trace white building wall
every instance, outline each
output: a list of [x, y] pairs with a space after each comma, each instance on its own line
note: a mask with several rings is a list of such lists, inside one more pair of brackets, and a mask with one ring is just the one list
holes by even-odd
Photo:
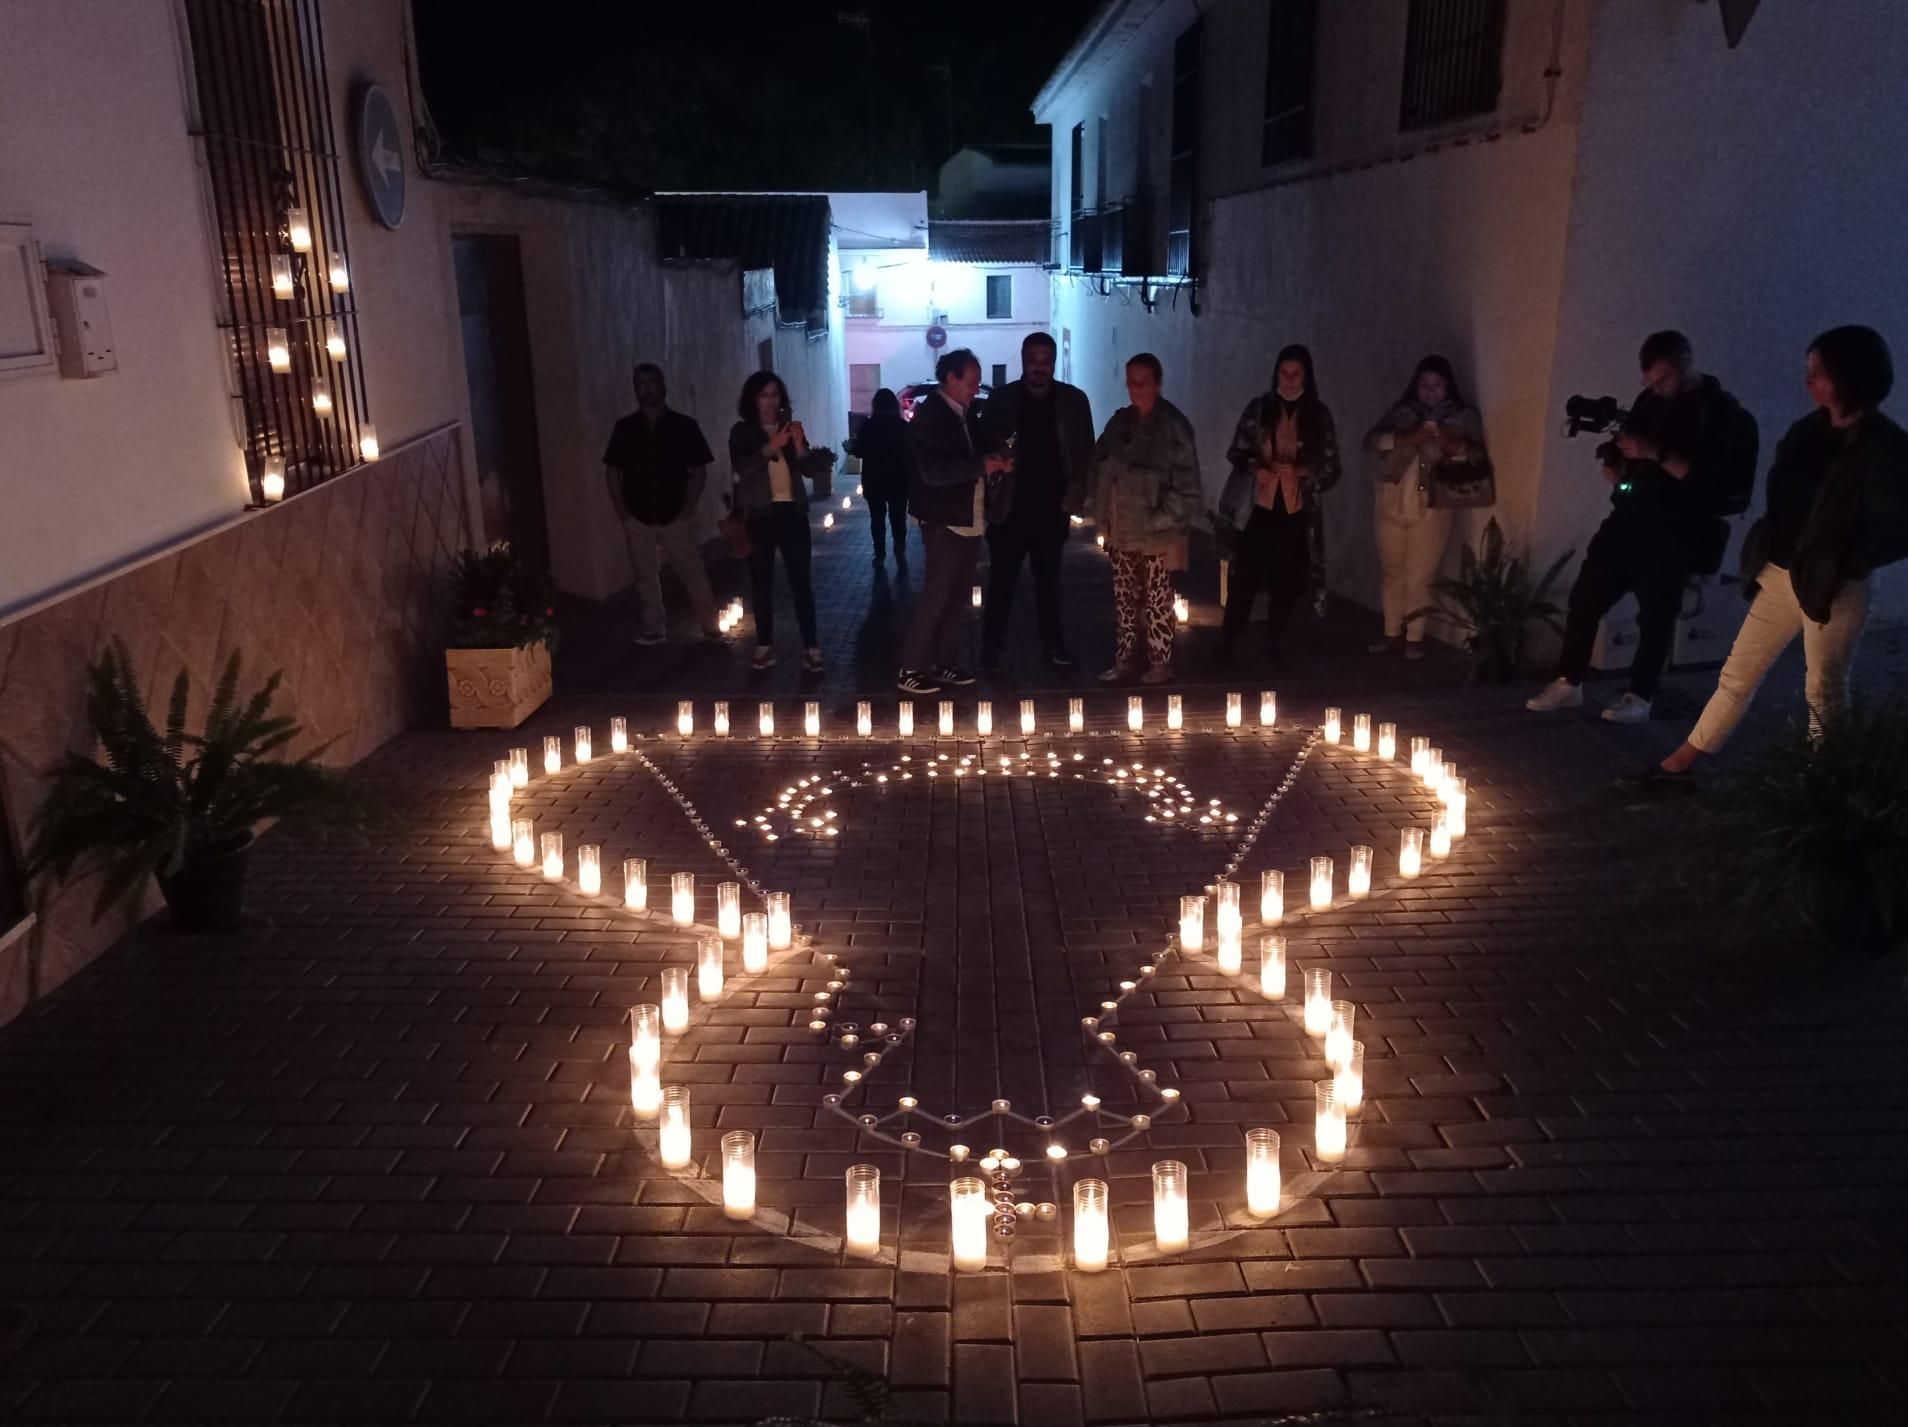
[[[1020, 343], [1030, 332], [1048, 330], [1051, 311], [1050, 285], [1045, 270], [1033, 265], [984, 265], [935, 261], [924, 251], [868, 254], [878, 267], [880, 318], [846, 318], [848, 364], [878, 363], [881, 367], [880, 385], [896, 389], [911, 382], [931, 379], [939, 352], [964, 347], [974, 350], [983, 365], [983, 379], [991, 382], [994, 364], [1005, 364], [1010, 380], [1018, 376]], [[986, 277], [1003, 274], [1012, 278], [1012, 317], [990, 320], [986, 314]], [[947, 342], [938, 350], [927, 345], [927, 333], [935, 318], [944, 313]], [[843, 262], [851, 268], [856, 255], [848, 254]]]

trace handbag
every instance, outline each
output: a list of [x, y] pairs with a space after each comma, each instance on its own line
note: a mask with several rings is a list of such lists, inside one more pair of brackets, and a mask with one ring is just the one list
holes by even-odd
[[1448, 457], [1437, 464], [1431, 472], [1431, 507], [1444, 509], [1484, 508], [1495, 504], [1494, 466], [1488, 456], [1480, 455], [1474, 458]]

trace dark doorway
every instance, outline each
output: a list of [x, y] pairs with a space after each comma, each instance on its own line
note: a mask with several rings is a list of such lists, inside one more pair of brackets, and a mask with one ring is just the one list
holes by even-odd
[[548, 569], [549, 549], [519, 242], [513, 235], [461, 234], [453, 237], [460, 320], [472, 417], [472, 439], [478, 470], [482, 526], [486, 543], [508, 540], [519, 557]]

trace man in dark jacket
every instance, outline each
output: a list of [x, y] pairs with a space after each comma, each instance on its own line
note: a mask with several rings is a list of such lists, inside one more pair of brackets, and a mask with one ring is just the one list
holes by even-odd
[[1717, 571], [1728, 534], [1725, 516], [1743, 510], [1753, 489], [1759, 443], [1756, 422], [1715, 378], [1697, 371], [1688, 339], [1674, 330], [1650, 335], [1639, 354], [1647, 389], [1637, 398], [1618, 438], [1622, 466], [1606, 464], [1602, 473], [1612, 486], [1612, 510], [1591, 541], [1570, 596], [1558, 676], [1526, 705], [1537, 713], [1577, 707], [1600, 620], [1626, 593], [1636, 596], [1638, 637], [1627, 693], [1601, 712], [1605, 720], [1621, 723], [1646, 722], [1671, 646], [1683, 592], [1690, 575]]
[[1013, 470], [1012, 456], [981, 453], [968, 413], [980, 383], [981, 367], [973, 352], [961, 348], [943, 355], [936, 365], [937, 392], [917, 406], [909, 431], [914, 458], [909, 485], [909, 508], [921, 526], [925, 557], [923, 583], [904, 642], [897, 685], [904, 694], [937, 694], [943, 685], [971, 685], [975, 677], [959, 665], [962, 630], [977, 562], [979, 541], [986, 528], [985, 502], [988, 477]]
[[1002, 651], [1021, 564], [1031, 562], [1040, 637], [1045, 657], [1055, 667], [1068, 668], [1076, 662], [1062, 635], [1058, 570], [1071, 516], [1084, 502], [1086, 475], [1096, 435], [1088, 399], [1081, 389], [1054, 379], [1057, 345], [1047, 332], [1034, 332], [1022, 341], [1022, 377], [993, 394], [982, 411], [983, 448], [1013, 451], [1014, 487], [1007, 519], [989, 526], [990, 574], [983, 625], [982, 668], [992, 670]]
[[716, 606], [695, 530], [695, 514], [703, 492], [712, 455], [696, 420], [667, 406], [665, 376], [658, 365], [646, 361], [634, 367], [632, 377], [637, 410], [616, 422], [602, 457], [608, 490], [621, 518], [641, 603], [641, 629], [634, 642], [647, 646], [664, 643], [667, 629], [660, 569], [666, 562], [680, 580], [705, 639], [719, 639]]

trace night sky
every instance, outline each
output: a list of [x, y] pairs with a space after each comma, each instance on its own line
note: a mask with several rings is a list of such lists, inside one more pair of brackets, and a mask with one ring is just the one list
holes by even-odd
[[[519, 0], [416, 0], [420, 61], [428, 101], [451, 159], [528, 175], [622, 189], [910, 189], [932, 186], [934, 170], [949, 153], [967, 143], [1042, 140], [1026, 106], [1095, 9], [1099, 0], [973, 0], [958, 6], [806, 0], [709, 0], [680, 9], [644, 0], [527, 6]], [[866, 33], [838, 17], [867, 15]]]

